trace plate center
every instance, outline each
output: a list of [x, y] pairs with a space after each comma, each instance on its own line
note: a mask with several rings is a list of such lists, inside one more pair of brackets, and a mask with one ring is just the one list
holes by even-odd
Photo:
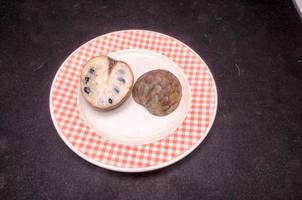
[[107, 112], [102, 112], [94, 109], [84, 99], [80, 91], [78, 93], [78, 102], [81, 115], [83, 119], [90, 128], [98, 134], [111, 142], [124, 144], [135, 145], [147, 144], [166, 137], [168, 135], [177, 129], [185, 119], [190, 107], [190, 87], [188, 81], [180, 68], [172, 61], [163, 55], [146, 50], [138, 49], [130, 49], [116, 52], [109, 54], [110, 57], [124, 61], [130, 65], [134, 75], [135, 81], [143, 74], [154, 69], [164, 69], [173, 73], [180, 81], [182, 88], [182, 97], [179, 105], [177, 109], [169, 115], [161, 117], [155, 116], [149, 113], [146, 108], [138, 104], [133, 100], [132, 95], [119, 107], [117, 109]]

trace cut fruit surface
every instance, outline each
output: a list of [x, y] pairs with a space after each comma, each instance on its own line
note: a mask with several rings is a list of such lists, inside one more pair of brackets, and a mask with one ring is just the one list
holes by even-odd
[[132, 88], [134, 79], [132, 71], [129, 65], [125, 62], [116, 60], [107, 56], [97, 56], [88, 61], [85, 65], [82, 71], [81, 76], [81, 91], [85, 99], [93, 106], [101, 110], [105, 111], [113, 109], [117, 107], [126, 100], [130, 93]]

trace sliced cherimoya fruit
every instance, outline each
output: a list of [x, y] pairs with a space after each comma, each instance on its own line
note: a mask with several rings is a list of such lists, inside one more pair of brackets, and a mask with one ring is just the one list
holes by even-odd
[[93, 106], [101, 110], [106, 111], [113, 109], [117, 107], [123, 103], [127, 98], [132, 90], [134, 78], [133, 73], [129, 65], [125, 62], [116, 60], [107, 56], [97, 56], [88, 61], [85, 65], [82, 71], [81, 76], [81, 91], [85, 99]]
[[157, 116], [162, 116], [167, 115], [174, 111], [177, 107], [181, 99], [182, 94], [182, 90], [181, 85], [179, 81], [175, 75], [170, 72], [166, 70], [162, 70], [158, 69], [158, 70], [149, 71], [141, 76], [136, 82], [133, 88], [132, 94], [134, 99], [137, 103], [142, 105], [147, 108], [150, 113]]

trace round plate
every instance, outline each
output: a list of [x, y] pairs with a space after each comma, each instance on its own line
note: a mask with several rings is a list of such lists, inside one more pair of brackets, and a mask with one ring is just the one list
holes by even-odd
[[[204, 139], [212, 125], [216, 114], [217, 106], [217, 93], [215, 83], [210, 71], [202, 59], [191, 49], [181, 42], [169, 36], [156, 32], [141, 30], [126, 30], [111, 33], [98, 37], [84, 44], [71, 54], [63, 63], [55, 76], [50, 93], [50, 110], [53, 122], [61, 138], [73, 151], [86, 160], [98, 166], [112, 170], [126, 172], [140, 172], [158, 169], [169, 165], [183, 158], [195, 149]], [[153, 69], [161, 68], [171, 71], [181, 82], [183, 94], [180, 104], [174, 112], [164, 117], [157, 117], [150, 114], [143, 106], [136, 104], [131, 97], [117, 109], [106, 113], [97, 111], [91, 108], [86, 102], [79, 91], [79, 83], [81, 70], [88, 60], [97, 55], [108, 55], [114, 58], [125, 61], [131, 66], [136, 80], [142, 74]]]
[[175, 111], [166, 116], [160, 117], [150, 114], [143, 106], [136, 103], [131, 96], [119, 107], [109, 112], [101, 112], [95, 109], [87, 103], [79, 89], [78, 96], [78, 103], [80, 112], [83, 119], [92, 130], [109, 141], [129, 145], [140, 145], [150, 143], [164, 138], [168, 135], [176, 130], [181, 124], [185, 118], [189, 110], [190, 104], [190, 88], [189, 83], [181, 69], [172, 61], [163, 55], [146, 50], [138, 49], [132, 50], [124, 50], [109, 54], [109, 56], [127, 63], [131, 66], [134, 75], [135, 81], [144, 73], [155, 69], [164, 69], [170, 71], [177, 77], [181, 84], [182, 88], [182, 97], [179, 105]]

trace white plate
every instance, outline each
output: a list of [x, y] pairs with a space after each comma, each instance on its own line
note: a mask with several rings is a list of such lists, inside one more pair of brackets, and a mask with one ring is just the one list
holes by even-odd
[[[188, 46], [174, 38], [160, 33], [143, 30], [124, 30], [103, 35], [84, 44], [72, 53], [63, 63], [55, 76], [50, 93], [50, 111], [55, 128], [62, 139], [71, 150], [84, 159], [98, 166], [115, 171], [126, 172], [141, 172], [153, 170], [165, 167], [178, 161], [193, 151], [204, 139], [208, 133], [214, 121], [217, 109], [217, 92], [215, 83], [211, 73], [204, 61]], [[172, 113], [163, 117], [157, 117], [152, 115], [142, 106], [135, 103], [131, 97], [117, 109], [106, 113], [95, 111], [88, 105], [79, 92], [80, 73], [85, 63], [93, 57], [100, 55], [108, 55], [120, 60], [126, 61], [131, 67], [134, 73], [135, 79], [147, 71], [160, 68], [169, 70], [176, 75], [181, 83], [183, 95], [179, 107]]]
[[180, 81], [182, 88], [182, 96], [181, 101], [177, 109], [169, 115], [160, 117], [150, 114], [143, 106], [138, 104], [133, 100], [132, 96], [118, 108], [109, 112], [101, 112], [91, 107], [83, 97], [79, 89], [78, 98], [78, 102], [80, 111], [83, 118], [86, 122], [88, 126], [98, 134], [110, 141], [117, 143], [133, 145], [138, 145], [150, 143], [160, 139], [164, 138], [175, 130], [184, 120], [188, 112], [190, 105], [190, 86], [182, 70], [172, 61], [163, 55], [146, 50], [138, 49], [133, 50], [124, 50], [112, 53], [108, 55], [116, 59], [124, 61], [130, 65], [134, 74], [135, 80], [145, 73], [155, 69], [164, 69], [173, 73]]

